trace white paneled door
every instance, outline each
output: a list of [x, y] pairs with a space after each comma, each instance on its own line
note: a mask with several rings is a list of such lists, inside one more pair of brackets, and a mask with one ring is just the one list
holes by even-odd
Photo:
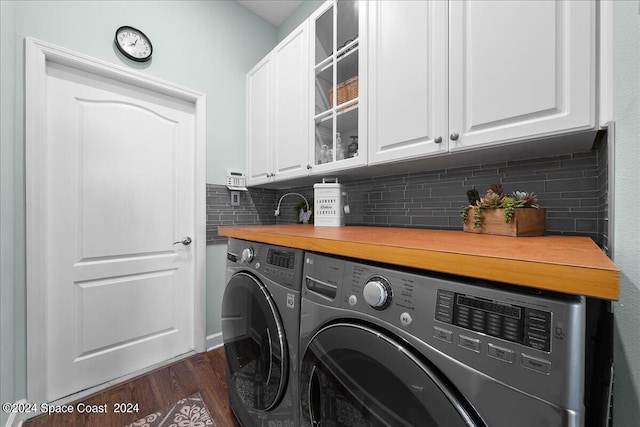
[[39, 223], [41, 235], [30, 234], [29, 243], [40, 242], [40, 265], [34, 267], [41, 283], [44, 330], [42, 337], [44, 348], [45, 401], [51, 401], [132, 373], [196, 349], [196, 283], [200, 278], [198, 249], [203, 238], [197, 212], [201, 188], [196, 179], [198, 157], [196, 104], [158, 90], [142, 80], [138, 83], [100, 74], [68, 61], [47, 60], [45, 74], [39, 81], [43, 84], [41, 135], [41, 171], [36, 173], [44, 182], [35, 199], [40, 205]]

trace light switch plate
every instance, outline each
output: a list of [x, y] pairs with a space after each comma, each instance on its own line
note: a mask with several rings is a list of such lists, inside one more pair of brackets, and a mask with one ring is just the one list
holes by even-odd
[[231, 206], [240, 206], [240, 191], [232, 191], [230, 192], [231, 196]]

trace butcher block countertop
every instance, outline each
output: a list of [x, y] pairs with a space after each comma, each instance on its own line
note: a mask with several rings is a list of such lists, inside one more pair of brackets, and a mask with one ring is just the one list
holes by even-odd
[[385, 263], [401, 266], [490, 280], [535, 288], [612, 300], [617, 300], [619, 295], [619, 270], [589, 237], [555, 235], [535, 237], [513, 237], [468, 233], [462, 231], [359, 226], [327, 227], [294, 224], [282, 225], [219, 227], [219, 234], [224, 236]]

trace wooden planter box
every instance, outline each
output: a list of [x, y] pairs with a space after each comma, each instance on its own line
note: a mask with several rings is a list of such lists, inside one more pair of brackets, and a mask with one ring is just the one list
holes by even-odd
[[474, 220], [475, 208], [469, 207], [467, 210], [467, 220], [463, 225], [463, 231], [468, 232], [512, 236], [539, 236], [545, 234], [545, 209], [541, 208], [516, 208], [514, 217], [509, 223], [505, 223], [504, 218], [504, 209], [481, 209], [482, 226], [479, 228], [474, 228]]

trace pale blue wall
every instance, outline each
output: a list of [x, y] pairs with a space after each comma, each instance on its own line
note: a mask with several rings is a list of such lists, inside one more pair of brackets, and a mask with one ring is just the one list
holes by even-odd
[[[245, 139], [245, 74], [277, 43], [277, 29], [231, 0], [217, 1], [12, 1], [2, 0], [0, 4], [1, 26], [1, 140], [1, 223], [0, 346], [0, 402], [13, 402], [26, 396], [25, 292], [24, 153], [24, 38], [28, 36], [116, 64], [135, 67], [145, 73], [207, 94], [207, 182], [217, 184], [225, 183], [227, 169], [244, 171]], [[140, 28], [153, 40], [154, 54], [151, 63], [140, 65], [125, 61], [115, 50], [113, 44], [114, 31], [123, 24]], [[207, 247], [207, 267], [208, 303], [214, 306], [223, 286], [224, 268], [218, 260], [221, 247]], [[221, 330], [213, 309], [208, 309], [207, 334]], [[8, 414], [0, 413], [0, 426], [5, 424]]]
[[[210, 335], [219, 333], [221, 330], [221, 304], [224, 288], [224, 274], [226, 262], [226, 244], [215, 244], [207, 246], [207, 266], [209, 270], [207, 277], [207, 333]], [[283, 39], [302, 22], [315, 10], [324, 3], [324, 0], [305, 0], [293, 13], [277, 30], [277, 43]], [[244, 157], [240, 162], [235, 170], [244, 170]], [[276, 43], [273, 43], [269, 49], [275, 47]], [[242, 143], [244, 148], [244, 139]]]
[[[149, 74], [207, 94], [207, 183], [225, 183], [227, 168], [244, 170], [245, 112], [245, 73], [273, 47], [277, 37], [277, 29], [233, 1], [72, 1], [18, 1], [16, 9], [17, 42], [21, 44], [24, 37], [29, 36], [115, 63], [131, 66], [131, 61], [124, 62], [114, 49], [113, 36], [116, 28], [125, 24], [140, 28], [151, 38], [154, 46], [154, 56], [149, 66], [137, 66]], [[18, 64], [20, 74], [23, 65]]]
[[278, 29], [278, 41], [281, 41], [306, 19], [326, 1], [323, 0], [304, 0], [296, 10], [291, 15]]
[[620, 270], [620, 299], [614, 306], [615, 329], [614, 344], [614, 427], [638, 426], [640, 422], [640, 236], [640, 223], [638, 219], [638, 192], [640, 188], [640, 5], [638, 1], [614, 2], [614, 118], [615, 122], [614, 207], [614, 240], [613, 251], [614, 261]]
[[219, 334], [221, 331], [221, 305], [225, 284], [226, 252], [227, 248], [227, 244], [215, 244], [207, 246], [207, 266], [208, 270], [207, 277], [207, 335]]

